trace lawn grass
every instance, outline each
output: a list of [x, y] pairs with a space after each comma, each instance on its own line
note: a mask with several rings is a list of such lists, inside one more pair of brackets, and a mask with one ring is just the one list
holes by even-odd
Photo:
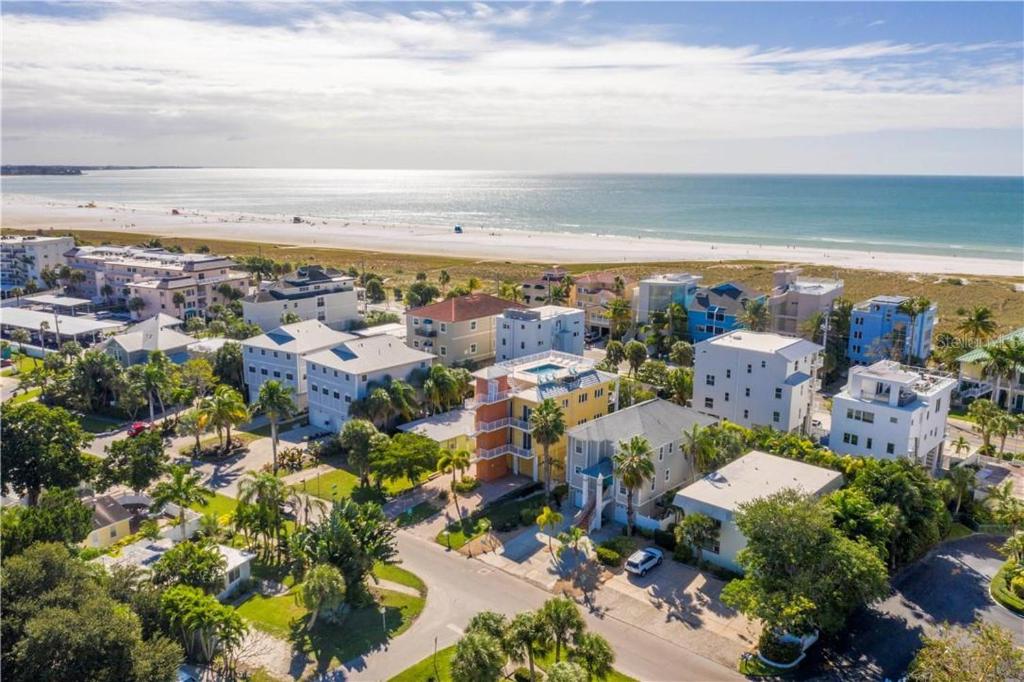
[[29, 372], [42, 364], [42, 360], [24, 355], [21, 355], [14, 363], [11, 367], [6, 368], [0, 372], [0, 376], [11, 376], [16, 374]]
[[423, 580], [413, 573], [394, 564], [386, 564], [378, 562], [373, 569], [373, 573], [377, 578], [410, 587], [418, 591], [422, 596], [426, 596], [427, 587]]
[[956, 540], [971, 535], [974, 531], [963, 524], [957, 522], [952, 524], [950, 530], [945, 539], [946, 540]]
[[[359, 502], [368, 501], [383, 501], [374, 487], [364, 488], [360, 486], [358, 476], [344, 467], [337, 467], [326, 473], [322, 473], [301, 483], [291, 486], [296, 490], [329, 501], [334, 501], [346, 498], [351, 498]], [[413, 484], [405, 478], [397, 481], [390, 481], [384, 484], [383, 489], [386, 496], [395, 496], [411, 488]]]
[[115, 419], [87, 414], [76, 418], [84, 430], [90, 433], [103, 433], [111, 431], [119, 427], [123, 423]]
[[36, 387], [18, 395], [14, 396], [7, 401], [9, 404], [14, 405], [35, 400], [41, 393], [42, 388]]
[[966, 408], [957, 406], [959, 407], [950, 407], [949, 416], [972, 423], [975, 421]]
[[[282, 434], [294, 428], [304, 426], [308, 424], [308, 417], [299, 417], [294, 419], [287, 421], [278, 424], [278, 435]], [[259, 427], [248, 429], [238, 429], [239, 432], [250, 434], [260, 437], [271, 437], [271, 425], [268, 423]]]
[[[630, 677], [614, 669], [605, 678], [599, 678], [606, 682], [639, 682], [634, 678]], [[536, 665], [540, 668], [545, 670], [555, 663], [554, 653], [552, 649], [536, 660]], [[566, 653], [563, 649], [561, 660], [566, 660]]]
[[463, 519], [461, 523], [457, 520], [440, 532], [435, 539], [438, 544], [456, 550], [461, 548], [470, 541], [483, 534], [484, 528], [480, 521], [486, 518], [490, 523], [490, 528], [496, 530], [514, 524], [519, 525], [520, 513], [523, 509], [543, 507], [543, 496], [538, 495], [523, 499], [512, 500], [488, 507]]
[[[389, 682], [426, 682], [430, 680], [437, 682], [451, 682], [450, 665], [456, 651], [456, 646], [452, 645], [446, 648], [438, 650], [436, 654], [436, 661], [434, 655], [429, 656], [390, 679]], [[618, 671], [614, 670], [605, 678], [592, 678], [596, 680], [600, 679], [604, 682], [638, 682], [633, 678]], [[536, 665], [540, 670], [544, 670], [554, 663], [554, 652], [549, 652], [546, 656], [536, 659]]]
[[432, 517], [439, 512], [443, 508], [430, 501], [423, 501], [412, 507], [398, 517], [395, 521], [399, 527], [404, 527], [414, 525]]
[[1010, 575], [1009, 571], [1010, 563], [1009, 561], [1004, 564], [996, 575], [992, 579], [990, 589], [992, 596], [997, 602], [1018, 615], [1024, 616], [1024, 600], [1012, 592], [1009, 582]]
[[210, 513], [215, 514], [218, 518], [233, 512], [238, 504], [237, 500], [219, 493], [215, 493], [213, 497], [207, 499], [207, 505], [196, 504], [190, 505], [191, 509], [205, 515]]

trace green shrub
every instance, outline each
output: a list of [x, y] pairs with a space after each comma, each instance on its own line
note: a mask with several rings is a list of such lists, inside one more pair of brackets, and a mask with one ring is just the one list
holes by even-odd
[[768, 628], [761, 633], [758, 645], [759, 652], [766, 658], [777, 663], [786, 664], [793, 662], [801, 655], [802, 649], [800, 643], [782, 641], [772, 632]]
[[599, 561], [604, 565], [612, 567], [618, 567], [622, 565], [623, 561], [623, 556], [611, 548], [600, 546], [596, 550], [596, 555]]
[[540, 514], [540, 510], [533, 508], [526, 508], [519, 511], [519, 524], [526, 527], [533, 525]]
[[683, 563], [690, 564], [694, 563], [695, 558], [694, 553], [690, 545], [683, 543], [678, 543], [673, 551], [673, 560]]
[[102, 550], [95, 548], [89, 547], [91, 548], [85, 548], [79, 551], [78, 556], [82, 561], [89, 561], [98, 557], [103, 554]]
[[610, 549], [624, 557], [632, 554], [636, 549], [636, 542], [632, 538], [624, 536], [618, 536], [601, 543], [601, 546]]
[[551, 495], [557, 506], [561, 506], [562, 502], [568, 494], [569, 487], [567, 483], [562, 483], [555, 486], [551, 491]]
[[1010, 583], [1010, 587], [1013, 593], [1019, 598], [1024, 599], [1024, 575], [1020, 575], [1011, 579]]
[[449, 492], [447, 489], [443, 489], [438, 492], [437, 499], [443, 502], [447, 503], [449, 499]]
[[655, 544], [669, 551], [675, 550], [677, 543], [674, 532], [668, 530], [664, 531], [659, 529], [654, 531], [653, 537]]
[[475, 477], [467, 476], [455, 483], [455, 489], [458, 494], [467, 494], [479, 487], [480, 483]]
[[513, 673], [512, 677], [515, 682], [531, 682], [532, 679], [530, 673], [529, 669], [527, 667], [519, 666]]

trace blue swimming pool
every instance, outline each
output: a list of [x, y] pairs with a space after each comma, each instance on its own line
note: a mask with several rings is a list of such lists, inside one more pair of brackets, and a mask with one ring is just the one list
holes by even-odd
[[546, 363], [522, 370], [528, 373], [536, 374], [549, 372], [562, 369], [562, 366], [554, 363]]

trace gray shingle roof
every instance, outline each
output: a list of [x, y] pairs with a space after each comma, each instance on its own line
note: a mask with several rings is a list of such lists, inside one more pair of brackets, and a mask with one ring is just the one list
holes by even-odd
[[336, 347], [310, 354], [306, 359], [308, 363], [313, 363], [354, 374], [366, 373], [417, 362], [425, 362], [429, 364], [434, 359], [433, 355], [407, 346], [400, 340], [389, 335], [381, 335], [347, 341]]
[[609, 414], [569, 430], [569, 435], [579, 440], [610, 441], [618, 442], [639, 435], [643, 436], [654, 446], [677, 440], [684, 430], [688, 430], [695, 424], [702, 426], [710, 426], [717, 421], [713, 418], [699, 413], [691, 408], [678, 405], [669, 401], [657, 398]]

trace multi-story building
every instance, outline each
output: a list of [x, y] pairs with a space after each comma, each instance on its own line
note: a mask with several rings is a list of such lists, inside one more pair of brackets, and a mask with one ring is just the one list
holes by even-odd
[[917, 368], [909, 368], [887, 359], [866, 367], [851, 367], [847, 384], [841, 392], [833, 397], [829, 448], [838, 453], [868, 456], [883, 459], [908, 457], [934, 471], [939, 466], [943, 451], [947, 418], [956, 381], [951, 377]]
[[[529, 475], [535, 480], [543, 480], [544, 471], [542, 447], [533, 443], [529, 421], [533, 410], [546, 399], [551, 398], [560, 406], [567, 427], [577, 426], [606, 415], [617, 398], [618, 376], [597, 370], [594, 361], [578, 356], [552, 351], [500, 363], [476, 371], [473, 405], [476, 411], [476, 476], [485, 481], [495, 480], [511, 472]], [[563, 436], [549, 451], [552, 463], [552, 479], [564, 482], [567, 436]]]
[[851, 314], [850, 333], [847, 349], [848, 358], [852, 363], [863, 365], [886, 359], [925, 362], [931, 353], [932, 333], [937, 320], [937, 305], [933, 304], [929, 309], [913, 318], [899, 308], [910, 298], [905, 296], [878, 296], [855, 305]]
[[335, 330], [343, 330], [359, 319], [358, 300], [353, 277], [334, 269], [312, 266], [299, 267], [295, 272], [265, 286], [241, 300], [244, 321], [258, 326], [265, 331], [280, 326], [285, 313], [295, 314], [300, 320], [317, 320]]
[[331, 329], [317, 320], [310, 320], [278, 327], [260, 335], [242, 341], [244, 373], [250, 403], [255, 402], [263, 382], [273, 379], [294, 390], [293, 397], [300, 408], [305, 408], [307, 401], [307, 373], [306, 358], [312, 354], [354, 339], [352, 335]]
[[[983, 346], [966, 353], [958, 358], [959, 372], [959, 396], [961, 400], [968, 401], [983, 398], [989, 398], [1001, 408], [1014, 412], [1024, 412], [1024, 367], [1018, 366], [1010, 377], [997, 379], [985, 373], [985, 367], [989, 359]], [[985, 347], [1011, 340], [1024, 341], [1024, 326], [985, 344]]]
[[697, 290], [687, 308], [687, 320], [688, 332], [694, 344], [742, 327], [739, 318], [748, 304], [754, 301], [765, 301], [767, 296], [753, 292], [741, 284], [728, 282], [710, 287], [702, 287]]
[[580, 276], [574, 280], [574, 305], [585, 312], [585, 323], [588, 333], [603, 336], [610, 334], [611, 323], [607, 315], [608, 306], [615, 298], [624, 298], [631, 303], [635, 287], [633, 282], [626, 277], [610, 272], [599, 272]]
[[644, 324], [650, 321], [651, 313], [662, 312], [666, 311], [671, 304], [681, 305], [684, 309], [688, 309], [696, 295], [701, 277], [684, 273], [679, 274], [663, 274], [641, 279], [638, 284], [635, 297], [637, 318], [638, 323]]
[[577, 355], [583, 355], [585, 345], [584, 312], [576, 308], [548, 305], [525, 310], [517, 308], [508, 309], [496, 317], [496, 361], [504, 361], [551, 350]]
[[743, 330], [738, 330], [698, 343], [694, 350], [693, 406], [706, 414], [747, 427], [766, 426], [779, 431], [806, 431], [809, 425], [813, 395], [818, 386], [818, 371], [821, 365], [821, 346], [801, 338]]
[[653, 399], [606, 415], [570, 429], [568, 435], [569, 484], [573, 506], [585, 510], [587, 531], [599, 530], [608, 518], [626, 523], [627, 490], [615, 476], [613, 460], [620, 443], [637, 436], [644, 437], [652, 448], [655, 475], [634, 493], [634, 507], [638, 515], [654, 517], [656, 504], [662, 497], [694, 479], [696, 471], [692, 462], [684, 451], [683, 434], [695, 425], [704, 427], [715, 423], [714, 419], [689, 408], [661, 399]]
[[226, 257], [212, 254], [174, 253], [162, 249], [110, 246], [78, 246], [64, 254], [70, 267], [84, 272], [88, 278], [76, 287], [76, 291], [95, 300], [124, 304], [136, 297], [143, 300], [143, 308], [131, 311], [134, 319], [143, 319], [159, 312], [186, 319], [204, 312], [211, 304], [230, 302], [231, 298], [220, 291], [227, 285], [240, 296], [247, 294], [251, 285], [250, 273], [232, 269], [234, 263]]
[[[555, 267], [543, 272], [540, 277], [530, 278], [522, 281], [521, 286], [523, 301], [527, 306], [534, 307], [548, 304], [552, 299], [552, 291], [557, 287], [561, 286], [564, 279], [569, 275], [569, 271]], [[575, 305], [575, 287], [569, 287], [567, 305]]]
[[481, 293], [451, 298], [406, 311], [406, 343], [412, 348], [434, 354], [445, 365], [466, 364], [477, 365], [492, 360], [495, 356], [495, 342], [496, 318], [508, 309], [525, 309], [521, 304]]
[[805, 335], [802, 325], [818, 312], [826, 315], [831, 312], [834, 301], [843, 295], [844, 287], [843, 280], [800, 277], [798, 269], [783, 269], [775, 272], [773, 276], [773, 287], [768, 300], [771, 316], [772, 330], [780, 333]]
[[5, 235], [0, 238], [0, 289], [5, 292], [13, 288], [22, 288], [31, 281], [41, 289], [47, 288], [39, 274], [44, 270], [58, 268], [66, 264], [64, 254], [74, 248], [74, 238], [69, 236]]

